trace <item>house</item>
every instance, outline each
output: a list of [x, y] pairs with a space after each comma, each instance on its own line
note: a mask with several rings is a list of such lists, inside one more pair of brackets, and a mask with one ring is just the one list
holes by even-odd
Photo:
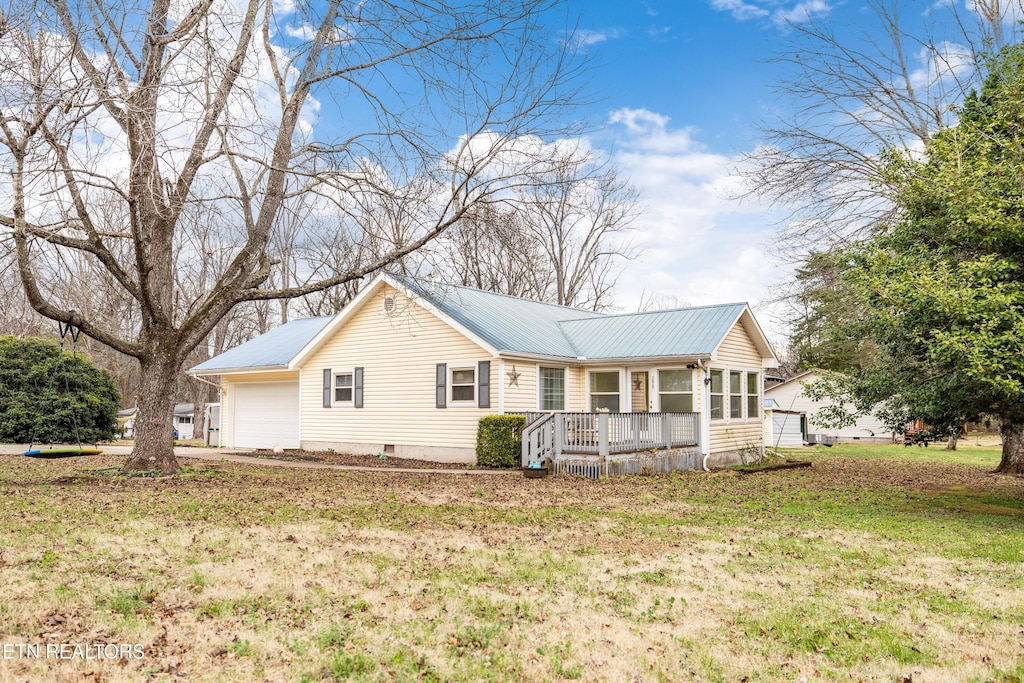
[[606, 315], [386, 273], [377, 276], [336, 316], [295, 320], [191, 369], [190, 374], [221, 377], [221, 445], [238, 448], [296, 448], [373, 453], [450, 462], [474, 462], [478, 419], [489, 414], [563, 412], [623, 414], [658, 413], [693, 413], [697, 421], [699, 447], [710, 464], [733, 462], [762, 449], [762, 380], [764, 369], [776, 365], [772, 350], [748, 306], [742, 303], [641, 313]]
[[816, 414], [824, 407], [834, 405], [830, 399], [813, 400], [806, 395], [805, 387], [823, 377], [823, 370], [810, 370], [798, 374], [782, 382], [765, 388], [765, 397], [774, 400], [776, 405], [774, 422], [776, 423], [775, 436], [778, 437], [785, 429], [787, 442], [792, 442], [794, 438], [791, 434], [794, 421], [799, 423], [803, 442], [850, 442], [889, 443], [893, 441], [893, 434], [881, 421], [871, 415], [860, 417], [854, 425], [840, 429], [827, 428], [815, 422]]
[[174, 405], [173, 420], [173, 426], [176, 439], [185, 440], [191, 440], [194, 435], [194, 405], [191, 403], [180, 403]]

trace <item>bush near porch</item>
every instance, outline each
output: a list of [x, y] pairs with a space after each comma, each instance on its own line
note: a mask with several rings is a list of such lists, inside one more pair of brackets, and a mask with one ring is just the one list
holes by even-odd
[[520, 466], [522, 450], [522, 432], [525, 425], [525, 417], [520, 415], [494, 415], [480, 418], [476, 443], [477, 465], [488, 467], [512, 468]]

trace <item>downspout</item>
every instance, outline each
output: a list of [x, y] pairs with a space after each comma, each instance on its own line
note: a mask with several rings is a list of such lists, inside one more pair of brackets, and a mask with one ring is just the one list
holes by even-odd
[[702, 469], [706, 472], [710, 471], [708, 464], [710, 452], [710, 380], [709, 368], [705, 364], [703, 359], [698, 359], [697, 364], [701, 372], [700, 381], [702, 401], [701, 422], [701, 433]]

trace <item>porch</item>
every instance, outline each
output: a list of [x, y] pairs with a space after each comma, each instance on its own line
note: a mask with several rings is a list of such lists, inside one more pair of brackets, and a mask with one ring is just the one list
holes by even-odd
[[703, 461], [700, 445], [700, 413], [609, 413], [552, 412], [548, 413], [526, 413], [526, 424], [522, 436], [522, 466], [527, 467], [532, 462], [551, 461], [553, 473], [572, 474], [596, 478], [626, 474], [655, 473], [686, 469], [701, 469]]

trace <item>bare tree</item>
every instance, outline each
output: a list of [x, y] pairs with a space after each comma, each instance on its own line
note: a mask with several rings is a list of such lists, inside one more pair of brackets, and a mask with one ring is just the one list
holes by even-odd
[[[566, 84], [578, 66], [569, 50], [574, 41], [551, 41], [542, 31], [552, 0], [506, 0], [349, 3], [249, 0], [238, 5], [202, 0], [188, 10], [167, 0], [143, 4], [74, 0], [11, 0], [2, 15], [0, 38], [0, 166], [11, 170], [0, 200], [0, 224], [12, 239], [24, 292], [33, 309], [52, 320], [67, 320], [75, 274], [63, 266], [74, 253], [123, 291], [128, 324], [108, 325], [96, 309], [79, 309], [73, 320], [87, 336], [139, 361], [140, 375], [135, 447], [125, 469], [177, 471], [170, 429], [175, 381], [186, 358], [239, 303], [295, 298], [352, 282], [418, 249], [507, 186], [508, 178], [494, 162], [519, 135], [547, 133], [560, 120], [567, 97]], [[290, 202], [312, 193], [328, 204], [344, 205], [352, 195], [387, 192], [413, 183], [431, 187], [431, 202], [419, 210], [411, 238], [400, 247], [327, 276], [289, 279], [297, 284], [273, 285], [279, 263], [272, 248]], [[187, 237], [191, 209], [218, 224], [231, 257], [207, 275], [207, 287], [185, 292], [175, 274], [183, 257], [197, 248]], [[339, 119], [316, 127], [315, 103], [329, 100], [337, 105]]]
[[604, 165], [590, 153], [570, 149], [556, 151], [549, 162], [538, 167], [527, 186], [516, 188], [516, 203], [522, 228], [527, 236], [539, 244], [543, 255], [540, 266], [550, 273], [549, 289], [540, 298], [561, 305], [602, 310], [610, 304], [610, 295], [622, 260], [634, 257], [636, 253], [628, 239], [628, 230], [640, 211], [638, 192], [619, 178], [614, 169]]
[[427, 270], [437, 280], [568, 306], [600, 310], [610, 306], [610, 295], [623, 261], [637, 255], [629, 240], [629, 229], [640, 212], [638, 193], [618, 176], [616, 170], [577, 143], [563, 141], [526, 154], [533, 168], [522, 171], [521, 180], [500, 203], [478, 208], [465, 216], [446, 236], [417, 258], [427, 262], [416, 267]]
[[777, 86], [786, 108], [776, 120], [762, 124], [763, 145], [746, 157], [740, 169], [748, 183], [748, 191], [789, 211], [777, 244], [781, 252], [799, 261], [811, 248], [826, 249], [833, 244], [868, 235], [891, 220], [893, 207], [889, 188], [881, 180], [886, 148], [921, 150], [935, 132], [951, 123], [951, 107], [980, 83], [982, 61], [977, 58], [981, 50], [1016, 38], [1014, 18], [1022, 16], [1022, 0], [975, 0], [966, 11], [955, 2], [931, 7], [932, 23], [921, 21], [921, 4], [896, 0], [866, 0], [855, 25], [839, 32], [826, 18], [791, 24], [778, 62], [791, 67], [790, 75]]

